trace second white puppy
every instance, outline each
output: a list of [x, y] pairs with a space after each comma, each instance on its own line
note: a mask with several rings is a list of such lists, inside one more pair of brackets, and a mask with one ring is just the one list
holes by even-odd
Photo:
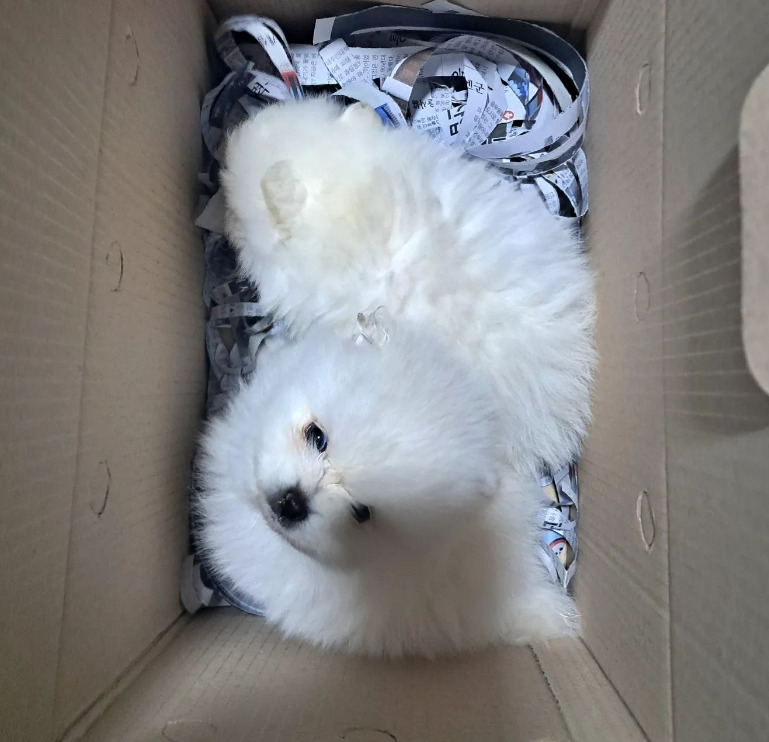
[[477, 160], [464, 159], [456, 149], [435, 145], [427, 136], [411, 128], [387, 129], [371, 109], [358, 105], [345, 109], [326, 98], [272, 106], [243, 124], [230, 137], [222, 180], [228, 206], [228, 231], [249, 277], [259, 285], [262, 306], [300, 335], [317, 320], [351, 337], [357, 330], [358, 313], [369, 315], [384, 307], [389, 314], [456, 341], [457, 350], [493, 380], [514, 467], [531, 471], [543, 462], [555, 468], [575, 457], [589, 418], [589, 393], [594, 361], [593, 343], [594, 303], [592, 283], [578, 239], [567, 226], [549, 214], [538, 196], [523, 192]]

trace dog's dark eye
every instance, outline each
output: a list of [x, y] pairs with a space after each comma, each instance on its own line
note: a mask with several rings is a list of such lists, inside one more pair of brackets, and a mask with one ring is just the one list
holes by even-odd
[[310, 423], [305, 430], [305, 437], [308, 443], [314, 447], [319, 453], [325, 452], [327, 448], [328, 442], [326, 434], [314, 423]]

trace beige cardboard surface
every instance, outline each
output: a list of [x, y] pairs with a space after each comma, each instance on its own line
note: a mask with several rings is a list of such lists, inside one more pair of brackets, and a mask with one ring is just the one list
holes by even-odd
[[187, 543], [186, 503], [193, 444], [199, 426], [204, 388], [202, 277], [202, 246], [192, 220], [196, 204], [196, 175], [200, 159], [199, 104], [209, 81], [205, 56], [204, 4], [182, 0], [159, 3], [119, 0], [112, 3], [109, 56], [101, 140], [86, 341], [81, 423], [55, 711], [55, 729], [59, 734], [106, 689], [179, 614], [178, 571]]
[[[591, 106], [587, 145], [591, 202], [586, 234], [599, 297], [597, 335], [600, 363], [594, 405], [594, 424], [581, 461], [580, 563], [576, 589], [584, 640], [652, 741], [670, 738], [670, 691], [668, 641], [667, 527], [664, 458], [664, 430], [660, 291], [663, 67], [664, 2], [656, 0], [616, 0], [596, 18], [588, 33], [588, 62], [591, 78]], [[643, 530], [637, 514], [640, 500]]]
[[122, 695], [155, 661], [177, 639], [179, 635], [194, 618], [185, 612], [181, 614], [171, 626], [151, 644], [144, 651], [98, 698], [74, 723], [70, 725], [64, 734], [56, 738], [56, 742], [79, 742], [85, 734], [94, 724]]
[[94, 0], [65, 4], [42, 2], [0, 2], [0, 319], [0, 591], [3, 597], [0, 619], [0, 738], [6, 742], [48, 740], [51, 724], [80, 414], [81, 382], [93, 220], [110, 5]]
[[581, 640], [562, 639], [533, 647], [534, 653], [555, 697], [574, 742], [643, 742], [647, 739], [634, 720], [619, 696], [600, 669]]
[[[551, 691], [573, 742], [642, 742], [646, 739], [621, 700], [581, 641], [564, 639], [533, 647], [535, 660]], [[167, 684], [175, 677], [176, 665], [167, 659], [179, 653], [174, 643], [181, 633], [194, 631], [189, 625], [190, 617], [183, 616], [157, 646], [152, 647], [130, 672], [67, 735], [64, 742], [89, 738], [119, 739], [120, 735], [145, 733], [148, 739], [156, 738], [158, 730], [144, 720], [137, 726], [125, 725], [141, 692], [148, 693], [147, 682], [153, 682], [152, 694], [164, 698], [175, 693]], [[173, 718], [160, 732], [164, 739], [175, 739], [181, 742], [203, 742], [207, 739], [219, 740], [219, 726], [212, 721], [193, 719], [181, 724]], [[211, 643], [211, 636], [222, 632], [224, 621], [241, 621], [243, 617], [230, 611], [230, 619], [211, 620], [194, 641], [195, 645]], [[232, 666], [241, 661], [244, 654], [232, 652], [223, 662], [216, 674], [233, 673]], [[269, 631], [260, 623], [252, 626], [242, 626], [239, 631], [261, 636]], [[152, 665], [157, 662], [169, 663], [173, 671], [168, 677]], [[263, 739], [261, 727], [257, 721], [253, 726], [252, 737]], [[511, 737], [503, 735], [500, 739], [520, 740], [515, 728]], [[252, 679], [255, 694], [259, 693], [260, 680]], [[148, 681], [144, 670], [157, 674], [153, 681]], [[465, 728], [466, 720], [458, 718], [458, 731]], [[523, 713], [540, 713], [538, 705]], [[187, 646], [191, 642], [185, 635], [179, 640]], [[364, 742], [368, 738], [362, 729], [357, 729]], [[257, 675], [263, 667], [261, 662], [252, 673]], [[142, 692], [131, 686], [135, 683], [143, 687]], [[304, 729], [300, 733], [312, 734], [312, 730]], [[496, 729], [492, 726], [487, 732], [492, 735]], [[348, 733], [347, 738], [355, 740], [355, 736]], [[347, 659], [344, 664], [356, 663]], [[274, 672], [282, 672], [279, 665]], [[293, 713], [289, 705], [287, 714]], [[279, 707], [274, 713], [281, 715]], [[106, 718], [100, 719], [106, 710]], [[424, 696], [429, 699], [429, 690]]]
[[769, 726], [769, 632], [769, 604], [765, 590], [769, 550], [769, 399], [754, 382], [746, 366], [741, 329], [741, 230], [737, 144], [740, 112], [748, 89], [769, 60], [769, 5], [763, 0], [728, 4], [717, 0], [679, 0], [669, 2], [666, 22], [663, 310], [670, 546], [671, 624], [674, 726], [677, 742], [766, 739]]
[[746, 99], [742, 113], [739, 148], [740, 152], [740, 163], [742, 222], [742, 307], [743, 337], [748, 365], [755, 379], [765, 392], [769, 393], [769, 287], [769, 168], [769, 66], [755, 81]]
[[338, 655], [323, 654], [280, 639], [261, 620], [221, 608], [197, 616], [82, 739], [86, 742], [166, 739], [181, 742], [251, 742], [258, 739], [267, 742], [468, 742], [472, 740], [507, 740], [518, 742], [567, 742], [570, 738], [550, 690], [530, 648], [506, 648], [451, 660], [388, 662], [344, 658]]
[[[336, 15], [346, 12], [352, 12], [377, 4], [363, 0], [318, 0], [314, 2], [306, 0], [288, 3], [277, 0], [211, 0], [210, 5], [217, 18], [222, 19], [239, 13], [256, 12], [278, 20], [286, 33], [298, 38], [308, 38], [311, 34], [315, 18]], [[602, 0], [548, 0], [544, 2], [537, 0], [451, 0], [457, 5], [493, 16], [535, 20], [585, 28]], [[419, 7], [429, 0], [388, 0], [385, 4]]]

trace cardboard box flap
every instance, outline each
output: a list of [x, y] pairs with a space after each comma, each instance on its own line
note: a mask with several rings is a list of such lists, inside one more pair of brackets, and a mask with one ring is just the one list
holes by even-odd
[[769, 61], [769, 2], [726, 3], [719, 0], [679, 0], [667, 3], [666, 32], [663, 211], [663, 315], [666, 460], [669, 527], [672, 702], [676, 742], [766, 739], [769, 726], [769, 632], [769, 604], [765, 590], [769, 550], [769, 510], [766, 505], [769, 469], [769, 397], [758, 387], [747, 367], [742, 336], [742, 261], [739, 158], [740, 113], [749, 89]]
[[205, 377], [202, 286], [202, 243], [192, 221], [197, 203], [196, 183], [200, 157], [199, 106], [209, 81], [206, 41], [206, 4], [177, 0], [151, 7], [135, 0], [115, 0], [110, 6], [109, 47], [97, 183], [83, 373], [81, 416], [54, 720], [55, 731], [61, 733], [179, 616], [178, 572], [187, 547], [187, 499], [192, 452], [200, 424]]
[[0, 737], [6, 742], [36, 742], [49, 739], [69, 541], [69, 531], [80, 423], [83, 357], [104, 82], [108, 46], [109, 4], [96, 0], [82, 0], [76, 4], [0, 2], [0, 289], [0, 589], [4, 598], [0, 614]]
[[580, 561], [575, 591], [582, 618], [582, 636], [589, 649], [649, 737], [656, 741], [670, 738], [670, 705], [667, 510], [664, 453], [664, 417], [661, 273], [662, 150], [665, 4], [662, 0], [614, 0], [601, 11], [588, 30], [587, 56], [591, 83], [591, 107], [586, 141], [591, 203], [585, 230], [591, 268], [595, 272], [599, 306], [596, 337], [600, 358], [594, 397], [594, 422], [580, 461], [581, 508], [579, 526]]
[[756, 381], [769, 394], [769, 66], [756, 80], [747, 96], [742, 112], [740, 135], [740, 162], [742, 221], [742, 304], [743, 338], [748, 366]]
[[200, 614], [185, 626], [81, 738], [82, 742], [126, 742], [137, 739], [209, 742], [252, 740], [303, 742], [466, 742], [478, 740], [605, 742], [642, 742], [644, 737], [580, 640], [564, 640], [532, 650], [526, 647], [504, 647], [449, 659], [388, 662], [323, 653], [283, 639], [263, 621], [225, 608]]

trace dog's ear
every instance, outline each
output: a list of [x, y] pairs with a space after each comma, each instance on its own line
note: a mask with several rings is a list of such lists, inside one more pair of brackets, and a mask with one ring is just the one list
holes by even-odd
[[373, 108], [366, 104], [357, 102], [346, 107], [341, 116], [339, 121], [361, 127], [373, 127], [380, 128], [383, 124], [382, 120]]
[[301, 211], [307, 199], [307, 189], [297, 176], [289, 160], [281, 160], [271, 165], [266, 171], [261, 182], [261, 188], [264, 200], [272, 222], [277, 232], [284, 238], [290, 235], [292, 222]]

